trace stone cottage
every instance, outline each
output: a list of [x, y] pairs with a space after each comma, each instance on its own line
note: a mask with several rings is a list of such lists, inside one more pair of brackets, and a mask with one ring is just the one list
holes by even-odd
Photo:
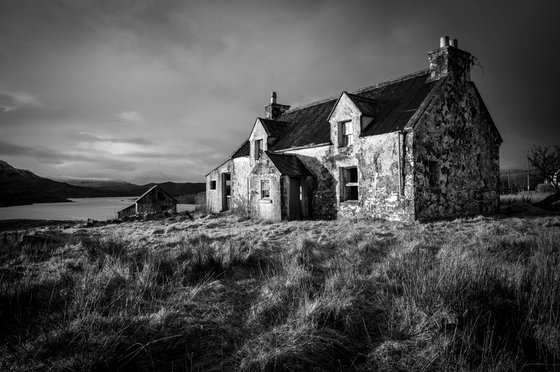
[[402, 77], [294, 108], [277, 103], [276, 92], [272, 93], [270, 104], [265, 107], [265, 117], [256, 119], [248, 137], [225, 162], [207, 174], [206, 207], [211, 212], [230, 210], [257, 218], [273, 220], [318, 218], [327, 219], [352, 216], [358, 216], [398, 220], [421, 220], [494, 213], [499, 209], [499, 149], [502, 139], [470, 75], [473, 58], [471, 54], [458, 48], [458, 40], [442, 36], [439, 48], [428, 53], [430, 68]]

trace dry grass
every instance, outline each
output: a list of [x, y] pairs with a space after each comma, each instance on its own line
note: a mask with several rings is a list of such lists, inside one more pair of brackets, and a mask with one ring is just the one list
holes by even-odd
[[546, 193], [531, 191], [523, 191], [516, 194], [500, 195], [500, 203], [503, 207], [504, 205], [519, 204], [530, 204], [532, 205], [540, 202], [553, 193]]
[[61, 230], [44, 228], [54, 238], [44, 243], [7, 241], [0, 253], [0, 370], [120, 370], [124, 371], [215, 370], [387, 370], [457, 371], [558, 370], [560, 366], [560, 216], [487, 219], [483, 218], [419, 224], [366, 221], [317, 221], [266, 223], [233, 216], [200, 215], [192, 221], [180, 218]]

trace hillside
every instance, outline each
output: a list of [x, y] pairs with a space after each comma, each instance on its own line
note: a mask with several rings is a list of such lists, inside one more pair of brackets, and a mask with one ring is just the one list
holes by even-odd
[[399, 223], [365, 220], [268, 222], [227, 215], [221, 216], [196, 214], [194, 220], [182, 215], [161, 219], [91, 227], [77, 226], [64, 229], [45, 228], [23, 238], [7, 232], [8, 248], [0, 252], [0, 315], [0, 359], [5, 370], [103, 370], [156, 371], [186, 370], [255, 371], [522, 371], [557, 371], [560, 366], [560, 287], [559, 216], [461, 219], [430, 223]]
[[[157, 183], [152, 183], [139, 185], [124, 181], [104, 178], [91, 178], [67, 177], [57, 176], [52, 179], [65, 182], [72, 185], [91, 188], [104, 191], [107, 194], [104, 196], [139, 196], [148, 190]], [[174, 196], [192, 195], [205, 190], [205, 183], [183, 183], [165, 182], [163, 183], [158, 183], [159, 186], [169, 193]]]
[[[56, 202], [68, 202], [70, 198], [106, 197], [129, 196], [140, 196], [156, 184], [138, 185], [123, 181], [100, 178], [85, 178], [56, 176], [53, 180], [41, 177], [27, 170], [17, 169], [5, 162], [0, 160], [0, 207], [37, 203]], [[205, 190], [205, 183], [182, 183], [167, 182], [158, 184], [172, 195], [179, 198], [180, 202], [190, 203], [194, 202], [194, 194]]]
[[0, 207], [6, 206], [19, 205], [48, 202], [69, 202], [68, 198], [73, 198], [96, 197], [103, 196], [103, 192], [99, 190], [75, 186], [41, 177], [27, 170], [17, 169], [5, 162], [0, 160]]

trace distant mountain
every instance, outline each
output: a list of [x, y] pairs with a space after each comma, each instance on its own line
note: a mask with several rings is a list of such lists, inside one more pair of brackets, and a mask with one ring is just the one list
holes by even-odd
[[67, 202], [69, 198], [96, 197], [103, 196], [103, 192], [99, 190], [87, 188], [79, 187], [41, 177], [27, 170], [17, 169], [5, 162], [0, 160], [0, 206], [7, 206], [28, 204], [46, 202]]
[[[167, 192], [173, 196], [189, 195], [198, 193], [206, 190], [206, 183], [190, 183], [192, 182], [183, 183], [165, 182], [157, 184], [161, 187]], [[144, 186], [151, 187], [156, 184], [150, 184]]]
[[[72, 177], [56, 176], [53, 180], [65, 182], [71, 185], [96, 189], [106, 192], [106, 196], [139, 196], [157, 184], [151, 183], [143, 185], [137, 185], [124, 181], [105, 178], [88, 178]], [[166, 182], [162, 183], [156, 183], [167, 192], [173, 196], [192, 195], [205, 190], [205, 183], [183, 183]]]
[[103, 192], [103, 196], [139, 196], [149, 189], [152, 186], [146, 185], [137, 185], [124, 181], [105, 178], [85, 178], [79, 177], [58, 176], [50, 178], [59, 182], [64, 182], [74, 186], [85, 187], [98, 190]]
[[[47, 202], [68, 202], [70, 198], [125, 196], [140, 196], [157, 183], [153, 183], [142, 185], [138, 185], [123, 181], [104, 178], [87, 178], [56, 176], [54, 180], [41, 177], [27, 170], [17, 169], [0, 159], [0, 207], [7, 206]], [[159, 184], [165, 191], [178, 198], [180, 202], [194, 202], [194, 194], [205, 190], [205, 183], [182, 183], [166, 182]]]
[[104, 188], [137, 186], [125, 181], [106, 178], [80, 177], [64, 176], [56, 176], [54, 177], [50, 177], [50, 179], [58, 182], [62, 182], [67, 183], [71, 185], [83, 187]]

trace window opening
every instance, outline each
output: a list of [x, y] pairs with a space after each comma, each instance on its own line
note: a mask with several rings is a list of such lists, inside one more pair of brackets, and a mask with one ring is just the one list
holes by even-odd
[[351, 121], [348, 121], [344, 122], [340, 122], [339, 125], [339, 147], [344, 147], [349, 146], [353, 144], [353, 132], [352, 123]]
[[435, 188], [439, 187], [440, 175], [440, 165], [439, 161], [429, 161], [428, 164], [428, 183], [429, 187], [434, 188]]
[[210, 182], [210, 189], [212, 190], [216, 189], [216, 182], [217, 181], [213, 180], [211, 181]]
[[342, 188], [340, 193], [342, 202], [347, 201], [355, 201], [359, 200], [359, 193], [358, 172], [357, 167], [350, 167], [346, 168], [341, 168], [341, 182]]
[[260, 160], [258, 159], [262, 158], [263, 150], [263, 140], [261, 139], [259, 140], [255, 140], [255, 160]]
[[270, 198], [270, 181], [268, 180], [261, 180], [261, 197], [262, 199], [266, 198]]

